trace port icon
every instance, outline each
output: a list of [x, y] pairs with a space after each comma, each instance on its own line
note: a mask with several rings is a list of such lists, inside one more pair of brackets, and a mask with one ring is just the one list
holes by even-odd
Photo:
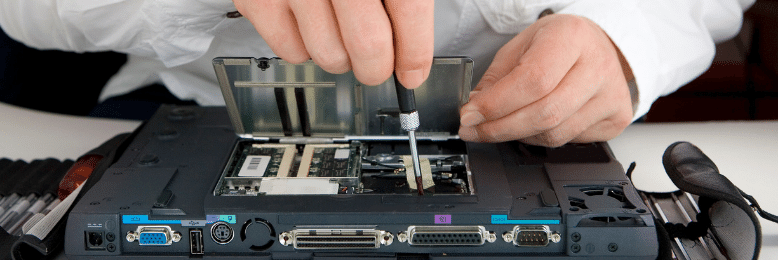
[[202, 229], [190, 229], [189, 231], [190, 247], [190, 253], [193, 255], [200, 255], [204, 254], [203, 237]]
[[105, 250], [104, 232], [102, 231], [85, 231], [85, 240], [86, 250]]
[[234, 235], [234, 231], [229, 224], [225, 222], [220, 221], [213, 224], [211, 228], [211, 236], [214, 241], [219, 244], [227, 244], [233, 239]]

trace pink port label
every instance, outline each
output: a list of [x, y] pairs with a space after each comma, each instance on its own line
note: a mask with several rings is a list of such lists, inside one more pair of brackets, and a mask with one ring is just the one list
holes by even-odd
[[451, 215], [435, 215], [434, 219], [434, 223], [437, 224], [451, 224]]

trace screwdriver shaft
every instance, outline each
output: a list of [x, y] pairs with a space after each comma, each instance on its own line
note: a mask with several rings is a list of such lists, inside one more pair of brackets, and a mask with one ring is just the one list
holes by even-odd
[[408, 131], [410, 148], [413, 162], [413, 166], [417, 189], [420, 196], [424, 194], [423, 189], [422, 180], [417, 147], [417, 141], [415, 136], [415, 132], [420, 125], [418, 112], [416, 110], [415, 98], [414, 91], [410, 89], [406, 89], [399, 81], [395, 73], [394, 78], [395, 86], [397, 94], [397, 98], [400, 109], [400, 114], [401, 128], [406, 131]]
[[417, 188], [419, 195], [423, 195], [423, 189], [421, 172], [417, 147], [417, 141], [415, 135], [415, 131], [408, 131], [410, 148], [413, 162], [414, 173], [416, 181]]

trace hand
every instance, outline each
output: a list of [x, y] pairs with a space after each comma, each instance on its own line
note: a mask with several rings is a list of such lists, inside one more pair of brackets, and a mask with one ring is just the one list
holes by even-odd
[[433, 41], [434, 35], [434, 2], [430, 0], [419, 1], [387, 0], [383, 2], [376, 0], [232, 0], [238, 11], [251, 22], [277, 56], [291, 63], [302, 63], [310, 58], [324, 70], [331, 73], [343, 73], [353, 69], [356, 78], [365, 85], [377, 85], [387, 80], [394, 70], [397, 74], [399, 80], [406, 88], [415, 88], [422, 84], [429, 75], [434, 47]]
[[517, 140], [528, 144], [555, 147], [571, 142], [588, 142], [609, 140], [617, 136], [630, 124], [633, 115], [631, 97], [624, 74], [632, 75], [628, 64], [620, 62], [620, 53], [603, 30], [597, 25], [588, 19], [572, 15], [549, 15], [539, 20], [509, 42], [498, 51], [491, 65], [471, 95], [469, 102], [460, 109], [461, 123], [459, 134], [463, 140], [481, 142], [498, 142]]

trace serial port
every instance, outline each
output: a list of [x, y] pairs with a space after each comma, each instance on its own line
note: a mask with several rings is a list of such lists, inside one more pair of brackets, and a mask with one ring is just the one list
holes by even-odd
[[518, 225], [513, 228], [512, 232], [504, 234], [503, 237], [506, 242], [512, 242], [515, 246], [524, 247], [540, 247], [547, 246], [551, 242], [557, 243], [561, 240], [561, 236], [557, 233], [551, 231], [549, 226], [543, 225]]
[[291, 245], [296, 249], [308, 250], [311, 249], [376, 249], [383, 245], [389, 246], [393, 241], [394, 237], [390, 232], [372, 229], [353, 229], [346, 228], [342, 229], [295, 229], [291, 231], [284, 232], [279, 235], [279, 240], [283, 246], [287, 246]]

